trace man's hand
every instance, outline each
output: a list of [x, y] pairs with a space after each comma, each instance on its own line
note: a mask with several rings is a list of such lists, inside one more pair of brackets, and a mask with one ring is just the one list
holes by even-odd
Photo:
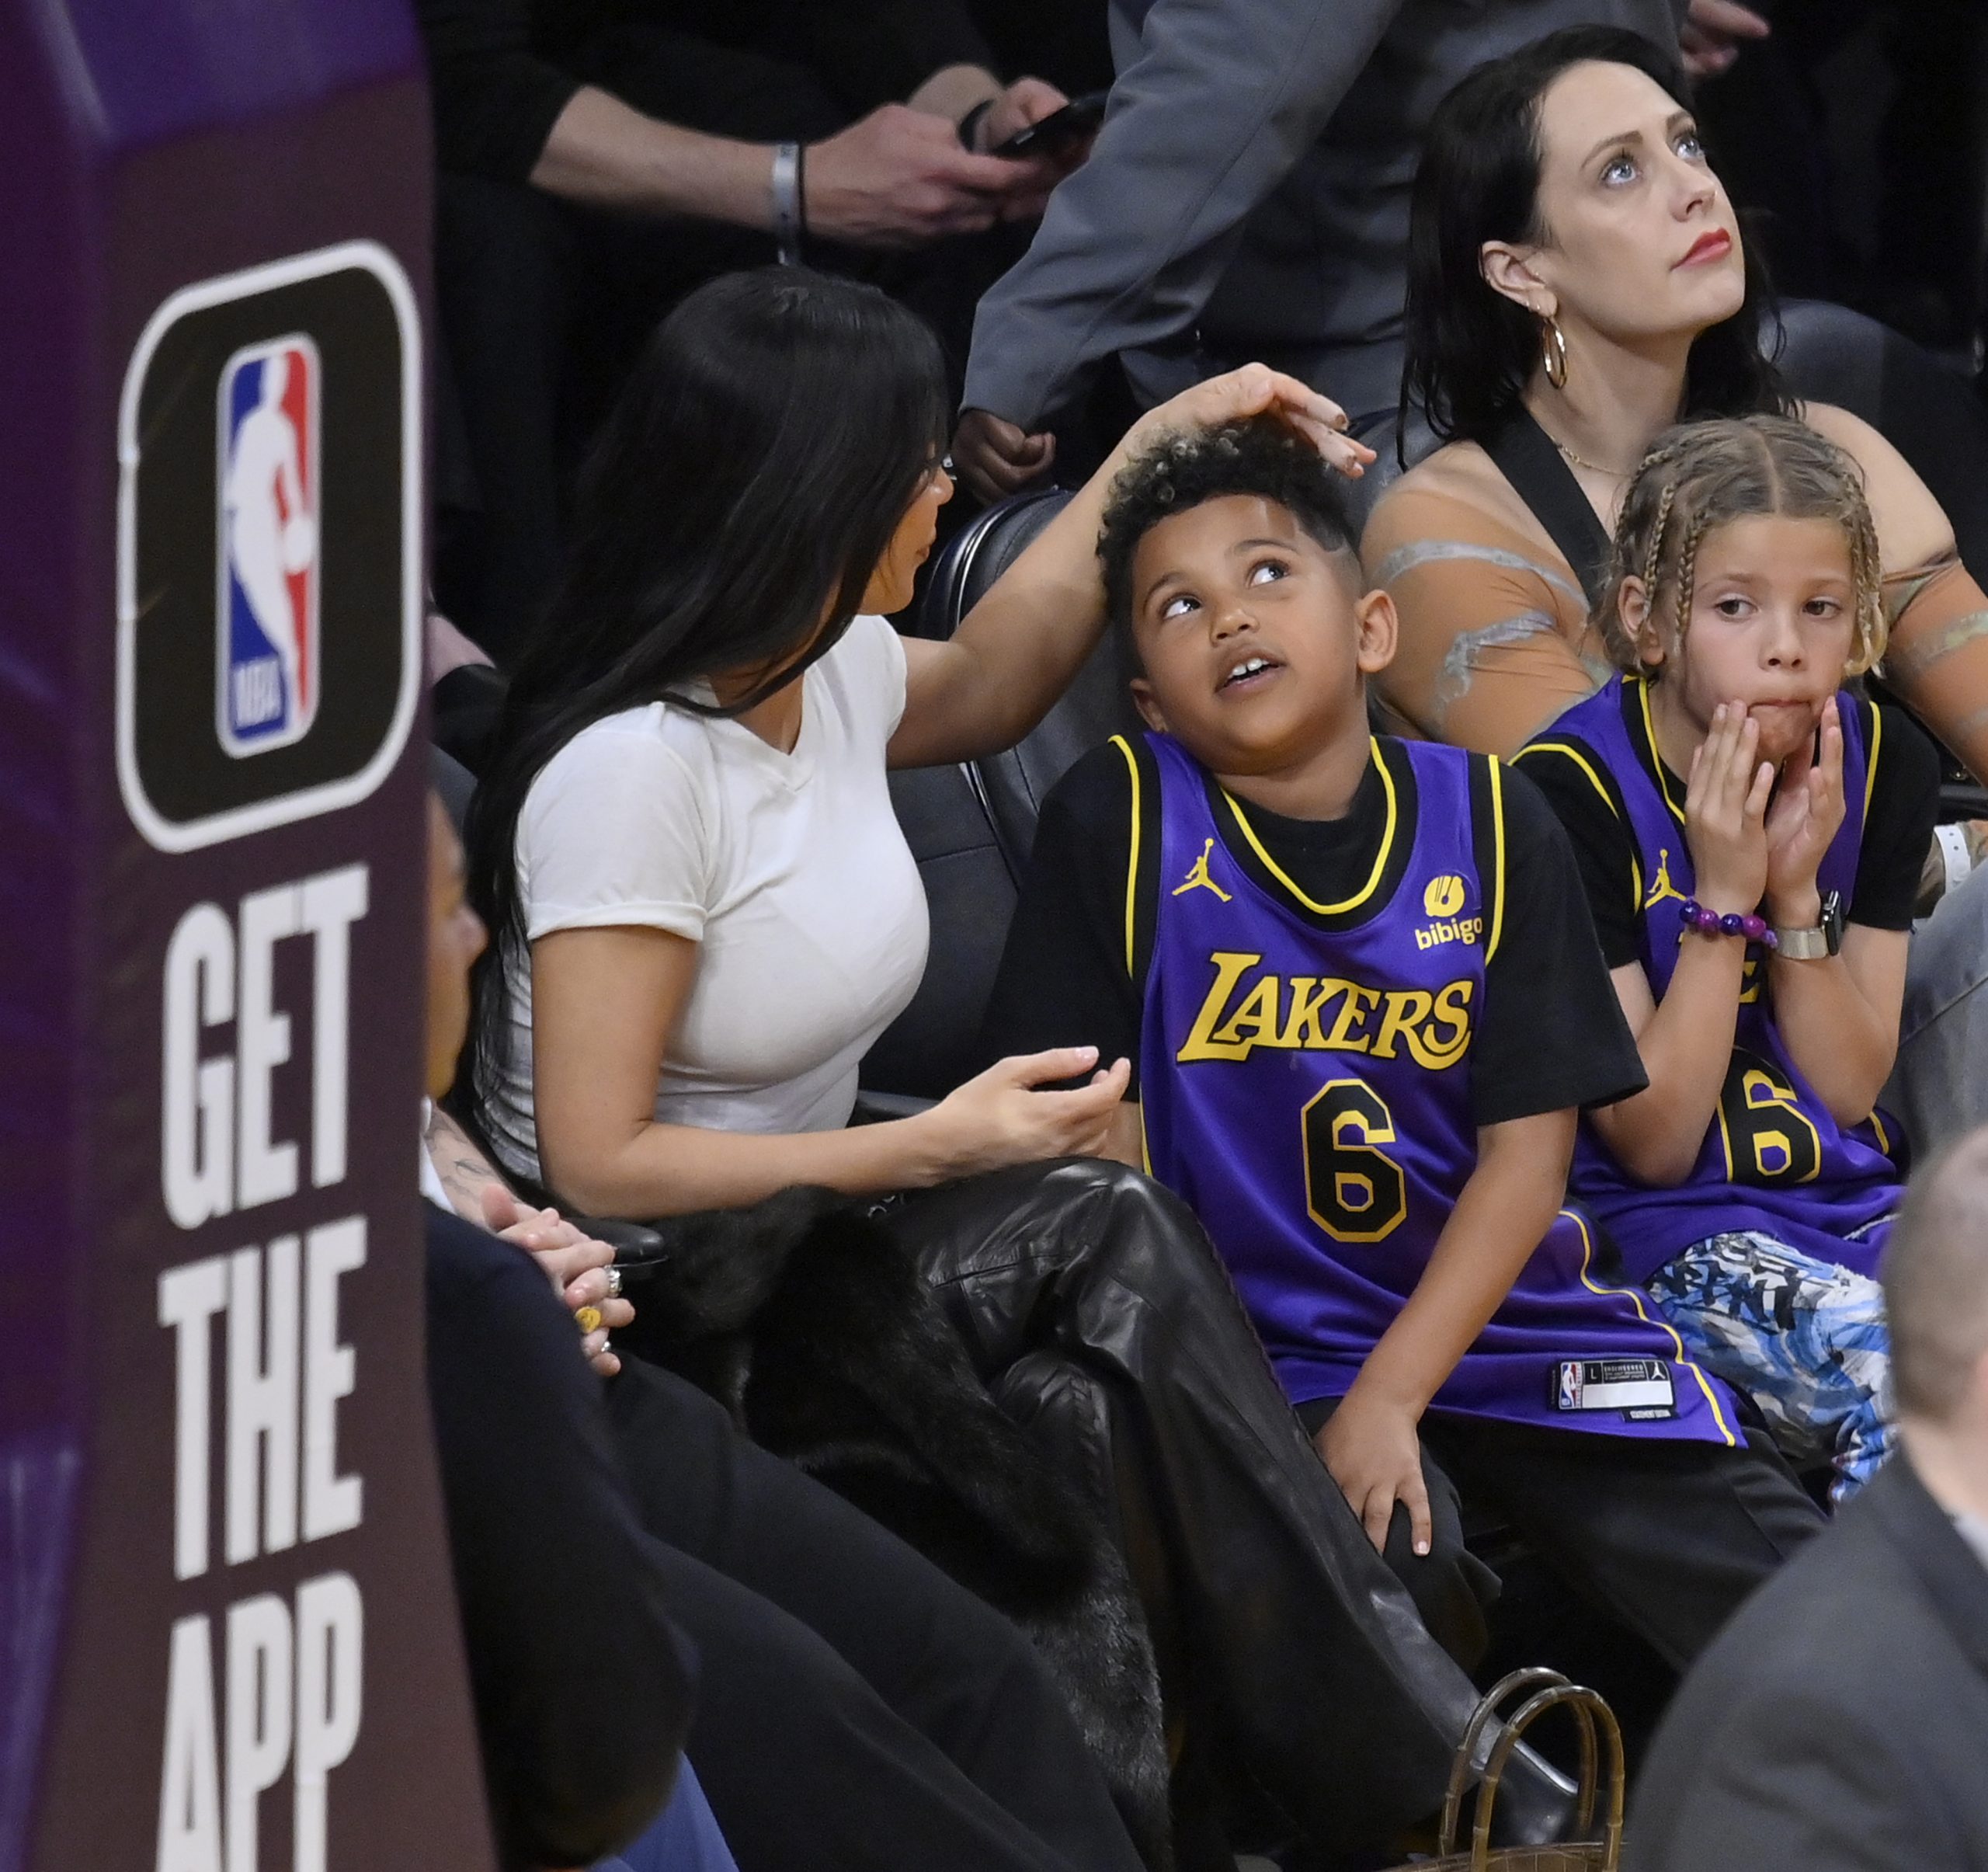
[[951, 447], [956, 473], [982, 500], [990, 503], [1012, 495], [1047, 473], [1055, 458], [1055, 438], [1048, 432], [1032, 435], [985, 410], [969, 408], [961, 412]]
[[1772, 30], [1767, 19], [1734, 0], [1691, 0], [1687, 14], [1680, 33], [1680, 49], [1687, 71], [1694, 79], [1716, 75], [1726, 71], [1735, 62], [1745, 41], [1764, 40]]
[[[1024, 77], [1007, 87], [995, 98], [974, 128], [974, 149], [989, 154], [1024, 130], [1061, 110], [1069, 101], [1058, 88], [1039, 78]], [[1004, 222], [1039, 218], [1055, 185], [1083, 162], [1089, 152], [1090, 137], [1020, 157], [1006, 158], [1013, 174], [1010, 192], [999, 217]]]
[[808, 148], [805, 172], [805, 204], [808, 232], [853, 245], [876, 248], [912, 248], [954, 235], [982, 231], [1001, 217], [1027, 165], [1003, 161], [962, 148], [954, 122], [902, 104], [885, 105], [839, 133]]
[[539, 1209], [522, 1202], [502, 1184], [492, 1184], [483, 1193], [485, 1225], [494, 1234], [526, 1249], [544, 1270], [564, 1303], [575, 1314], [589, 1307], [598, 1313], [599, 1324], [582, 1333], [582, 1354], [600, 1376], [612, 1376], [620, 1370], [620, 1360], [608, 1347], [610, 1333], [632, 1323], [635, 1312], [631, 1303], [610, 1295], [610, 1268], [613, 1251], [609, 1244], [585, 1235], [553, 1209]]

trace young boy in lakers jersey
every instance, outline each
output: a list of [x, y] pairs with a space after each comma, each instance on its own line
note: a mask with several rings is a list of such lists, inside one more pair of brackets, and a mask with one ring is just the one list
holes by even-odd
[[1138, 1063], [1117, 1144], [1191, 1202], [1231, 1270], [1277, 1372], [1340, 1488], [1442, 1640], [1463, 1656], [1482, 1644], [1482, 1568], [1462, 1550], [1455, 1484], [1496, 1505], [1675, 1660], [1693, 1655], [1741, 1596], [1816, 1526], [1815, 1512], [1772, 1458], [1748, 1446], [1732, 1394], [1691, 1360], [1646, 1297], [1604, 1279], [1585, 1224], [1562, 1206], [1579, 1108], [1633, 1091], [1643, 1078], [1597, 952], [1566, 840], [1529, 782], [1479, 756], [1369, 737], [1364, 681], [1392, 652], [1394, 615], [1385, 593], [1364, 596], [1335, 493], [1312, 451], [1272, 422], [1163, 443], [1121, 477], [1100, 542], [1108, 593], [1141, 666], [1134, 693], [1152, 732], [1087, 755], [1048, 800], [989, 1021], [999, 1046], [1087, 1042]]
[[1757, 416], [1684, 425], [1660, 438], [1625, 496], [1604, 632], [1625, 676], [1562, 715], [1519, 757], [1573, 834], [1606, 955], [1648, 1073], [1646, 1090], [1592, 1115], [1575, 1157], [1573, 1191], [1607, 1231], [1630, 1278], [1646, 1282], [1696, 1357], [1750, 1397], [1790, 1456], [1830, 1460], [1839, 1502], [1871, 1477], [1889, 1451], [1887, 1335], [1875, 1272], [1901, 1188], [1899, 1131], [1874, 1105], [1896, 1056], [1910, 918], [1938, 794], [1938, 757], [1910, 721], [1842, 687], [1882, 655], [1885, 630], [1875, 536], [1856, 467], [1826, 438], [1787, 418]]

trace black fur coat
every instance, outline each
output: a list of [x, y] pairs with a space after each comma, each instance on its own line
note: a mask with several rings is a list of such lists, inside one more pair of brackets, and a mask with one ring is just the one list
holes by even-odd
[[669, 1219], [656, 1224], [661, 1248], [618, 1255], [638, 1318], [617, 1344], [675, 1369], [721, 1401], [747, 1434], [862, 1508], [1026, 1630], [1060, 1686], [1143, 1856], [1159, 1872], [1171, 1863], [1168, 1777], [1156, 1671], [1143, 1616], [1122, 1559], [1095, 1511], [992, 1402], [909, 1255], [862, 1204], [818, 1188], [794, 1188], [751, 1208]]

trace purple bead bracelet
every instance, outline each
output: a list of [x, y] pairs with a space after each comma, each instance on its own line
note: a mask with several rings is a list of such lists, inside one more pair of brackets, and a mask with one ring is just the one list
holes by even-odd
[[1738, 935], [1771, 950], [1778, 948], [1777, 936], [1763, 917], [1757, 914], [1716, 913], [1692, 899], [1685, 900], [1680, 905], [1680, 919], [1687, 928], [1706, 934]]

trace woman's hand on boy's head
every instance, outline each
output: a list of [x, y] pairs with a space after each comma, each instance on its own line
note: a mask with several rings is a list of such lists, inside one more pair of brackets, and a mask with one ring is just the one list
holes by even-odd
[[1768, 858], [1766, 892], [1774, 922], [1790, 927], [1813, 927], [1821, 918], [1818, 868], [1844, 818], [1844, 738], [1837, 702], [1833, 696], [1825, 705], [1815, 741], [1804, 742], [1782, 766], [1779, 786], [1764, 820]]
[[1151, 411], [1128, 433], [1127, 447], [1134, 450], [1159, 433], [1188, 429], [1208, 429], [1266, 413], [1274, 413], [1312, 442], [1330, 467], [1356, 478], [1375, 458], [1374, 451], [1347, 434], [1347, 417], [1340, 405], [1295, 378], [1254, 362], [1199, 383]]
[[1694, 867], [1698, 897], [1706, 907], [1720, 913], [1751, 913], [1767, 888], [1767, 848], [1764, 820], [1774, 778], [1773, 767], [1757, 759], [1759, 730], [1742, 704], [1721, 704], [1715, 709], [1711, 729], [1694, 753], [1688, 775], [1685, 814], [1687, 844]]

